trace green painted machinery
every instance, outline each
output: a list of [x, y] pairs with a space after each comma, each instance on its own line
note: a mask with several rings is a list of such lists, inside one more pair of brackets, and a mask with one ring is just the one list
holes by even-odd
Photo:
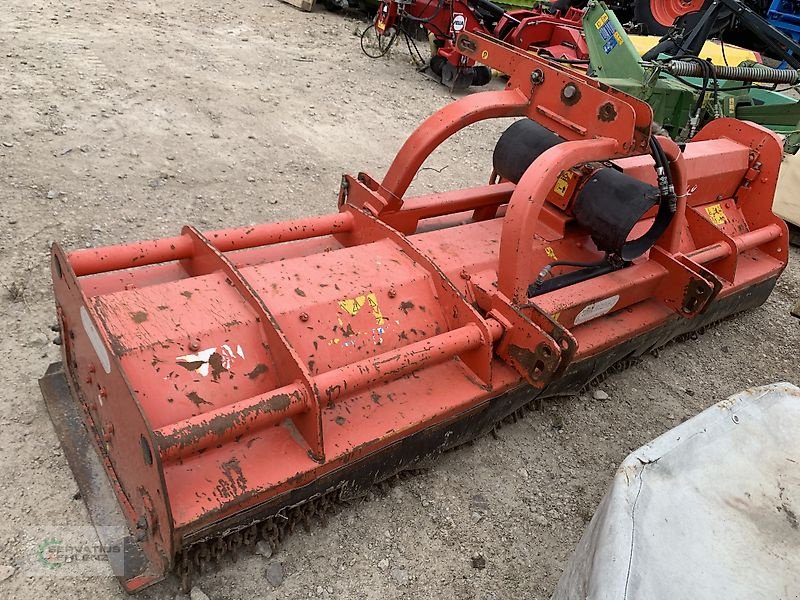
[[800, 147], [800, 101], [773, 90], [779, 84], [792, 86], [798, 83], [798, 71], [774, 69], [755, 63], [744, 63], [736, 67], [716, 66], [695, 57], [673, 57], [661, 55], [655, 60], [646, 61], [642, 59], [614, 13], [602, 1], [589, 1], [583, 20], [584, 32], [590, 55], [590, 73], [610, 85], [648, 102], [653, 108], [655, 121], [677, 141], [687, 141], [705, 122], [718, 117], [732, 117], [757, 123], [785, 136], [785, 151], [794, 154]]

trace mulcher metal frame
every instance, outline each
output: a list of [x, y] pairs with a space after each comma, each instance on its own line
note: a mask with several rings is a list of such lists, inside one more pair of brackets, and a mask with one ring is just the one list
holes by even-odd
[[[132, 592], [162, 579], [191, 544], [229, 536], [283, 510], [332, 491], [366, 486], [414, 465], [423, 458], [473, 438], [532, 399], [574, 391], [618, 361], [660, 346], [676, 336], [765, 301], [787, 260], [787, 226], [770, 212], [782, 150], [777, 136], [761, 127], [728, 119], [711, 122], [684, 151], [662, 137], [679, 200], [671, 226], [649, 253], [623, 269], [528, 300], [526, 289], [553, 256], [582, 261], [598, 257], [587, 232], [576, 230], [565, 206], [585, 162], [611, 161], [628, 175], [654, 181], [648, 149], [652, 111], [646, 103], [480, 34], [462, 34], [457, 42], [459, 52], [511, 75], [506, 90], [469, 95], [436, 112], [409, 137], [380, 183], [365, 174], [343, 177], [337, 214], [282, 223], [203, 233], [189, 226], [173, 238], [67, 253], [54, 244], [51, 263], [65, 359], [42, 379], [42, 391], [95, 525], [124, 525], [125, 570], [118, 575], [125, 589]], [[406, 199], [407, 188], [427, 157], [445, 140], [468, 125], [490, 118], [527, 116], [567, 140], [541, 155], [516, 185], [506, 182]], [[652, 222], [652, 213], [641, 222], [641, 232]]]

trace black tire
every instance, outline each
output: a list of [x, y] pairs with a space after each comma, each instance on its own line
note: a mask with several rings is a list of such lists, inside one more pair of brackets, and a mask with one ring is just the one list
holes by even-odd
[[475, 73], [472, 84], [474, 86], [482, 86], [486, 85], [491, 81], [492, 77], [492, 70], [488, 66], [482, 65], [478, 65], [474, 67], [474, 73]]

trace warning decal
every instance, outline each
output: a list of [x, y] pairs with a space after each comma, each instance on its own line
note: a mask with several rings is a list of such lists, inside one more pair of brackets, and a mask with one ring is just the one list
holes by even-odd
[[608, 55], [613, 49], [619, 45], [623, 45], [624, 41], [621, 35], [610, 21], [607, 13], [604, 13], [595, 23], [595, 27], [599, 32], [604, 42], [603, 50]]
[[573, 176], [572, 171], [562, 171], [554, 187], [554, 192], [559, 195], [563, 197], [568, 189], [569, 183]]
[[722, 225], [728, 223], [728, 220], [720, 204], [716, 204], [706, 207], [705, 209], [709, 217], [710, 221], [716, 225]]
[[338, 302], [338, 305], [351, 316], [355, 316], [366, 303], [369, 306], [378, 326], [385, 324], [385, 320], [378, 305], [378, 301], [375, 293], [368, 293], [368, 294], [342, 300]]

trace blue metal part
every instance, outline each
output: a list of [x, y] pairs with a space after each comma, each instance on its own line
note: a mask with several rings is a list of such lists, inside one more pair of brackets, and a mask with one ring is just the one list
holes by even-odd
[[771, 25], [787, 34], [796, 40], [800, 40], [800, 1], [796, 0], [773, 0], [767, 14], [768, 21]]
[[[800, 1], [796, 0], [773, 0], [767, 13], [767, 19], [770, 25], [776, 29], [784, 33], [795, 41], [800, 43]], [[787, 66], [785, 61], [779, 66], [783, 68]]]

